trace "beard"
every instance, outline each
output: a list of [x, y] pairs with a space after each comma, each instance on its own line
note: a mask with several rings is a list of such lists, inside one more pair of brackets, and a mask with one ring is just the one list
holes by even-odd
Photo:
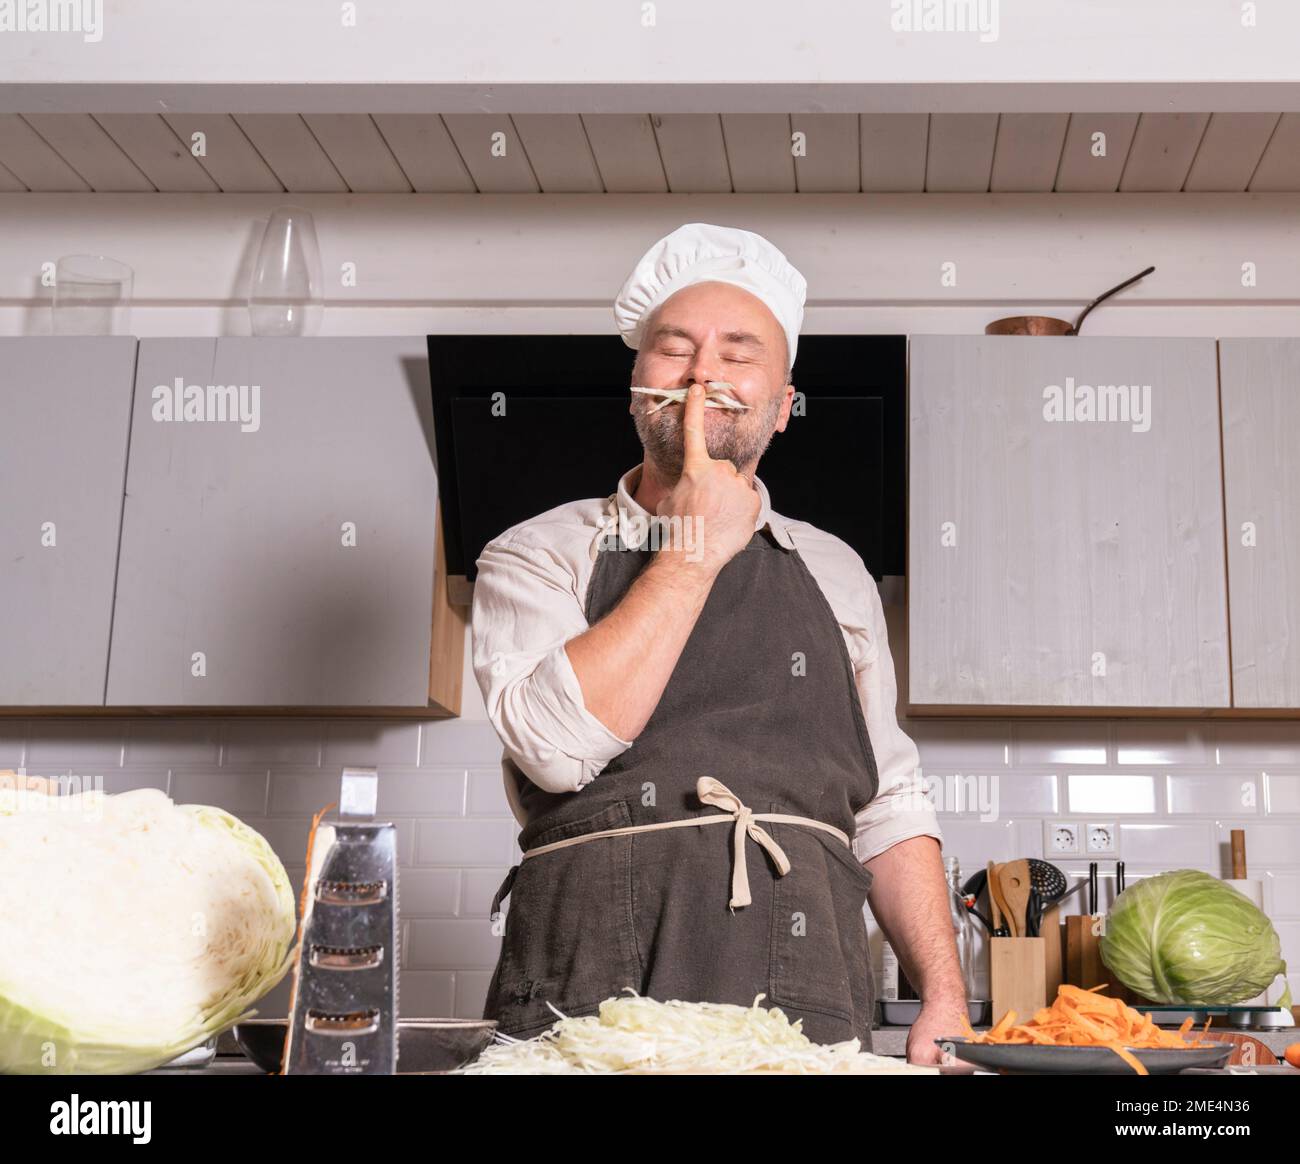
[[[780, 396], [746, 412], [706, 409], [704, 424], [706, 448], [711, 459], [730, 461], [738, 471], [756, 463], [765, 451], [773, 436], [782, 401]], [[651, 414], [653, 402], [645, 401], [634, 414], [635, 427], [647, 458], [652, 461], [666, 481], [675, 482], [680, 478], [684, 464], [684, 404], [670, 404]]]

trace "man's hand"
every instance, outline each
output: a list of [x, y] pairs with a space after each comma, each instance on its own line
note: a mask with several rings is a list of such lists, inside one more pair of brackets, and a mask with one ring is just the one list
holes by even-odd
[[906, 1058], [909, 1063], [928, 1066], [955, 1065], [960, 1069], [973, 1072], [973, 1065], [963, 1063], [942, 1048], [935, 1040], [964, 1035], [966, 1030], [964, 1018], [968, 1018], [964, 1003], [934, 1003], [923, 1003], [916, 1021], [911, 1026], [906, 1045]]
[[681, 477], [659, 504], [657, 511], [660, 517], [691, 519], [692, 559], [713, 576], [748, 544], [752, 537], [761, 502], [750, 480], [738, 472], [729, 461], [712, 459], [708, 453], [705, 432], [705, 391], [703, 385], [692, 382], [684, 406], [684, 462]]

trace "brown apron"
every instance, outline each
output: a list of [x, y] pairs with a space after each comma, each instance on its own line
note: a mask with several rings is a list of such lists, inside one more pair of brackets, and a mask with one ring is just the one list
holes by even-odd
[[[873, 879], [848, 847], [857, 814], [877, 793], [878, 776], [848, 653], [836, 616], [799, 554], [784, 548], [764, 529], [721, 570], [657, 708], [640, 736], [579, 793], [553, 794], [526, 783], [520, 797], [527, 820], [519, 841], [526, 858], [510, 872], [491, 906], [495, 917], [505, 896], [512, 898], [501, 952], [484, 1010], [509, 1035], [531, 1037], [557, 1020], [548, 1003], [569, 1017], [593, 1013], [601, 1001], [629, 987], [650, 998], [751, 1004], [759, 993], [822, 1044], [856, 1037], [870, 1050], [874, 988], [862, 908]], [[650, 549], [607, 548], [597, 556], [585, 604], [592, 625], [617, 603], [654, 554]], [[679, 827], [706, 820], [731, 827]]]

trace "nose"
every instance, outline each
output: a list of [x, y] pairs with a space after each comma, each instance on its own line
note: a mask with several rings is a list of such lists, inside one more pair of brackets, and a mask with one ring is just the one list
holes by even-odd
[[718, 361], [715, 354], [702, 348], [696, 354], [687, 371], [687, 383], [693, 380], [707, 386], [708, 381], [722, 378], [718, 373]]

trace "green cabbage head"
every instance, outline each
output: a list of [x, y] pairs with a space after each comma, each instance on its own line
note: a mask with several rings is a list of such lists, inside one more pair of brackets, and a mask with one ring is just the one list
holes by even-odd
[[[1286, 974], [1279, 938], [1267, 916], [1239, 891], [1206, 873], [1193, 870], [1176, 870], [1140, 880], [1119, 895], [1108, 917], [1100, 943], [1101, 960], [1124, 985], [1154, 1003], [1228, 1006], [1260, 994], [1281, 974]], [[1289, 987], [1280, 1005], [1289, 1007]]]
[[289, 969], [295, 934], [295, 903], [287, 872], [263, 837], [228, 813], [213, 807], [174, 804], [163, 792], [147, 788], [110, 796], [96, 791], [52, 797], [24, 789], [0, 790], [0, 1072], [31, 1074], [118, 1074], [155, 1068], [247, 1016], [249, 1005], [273, 988]]

